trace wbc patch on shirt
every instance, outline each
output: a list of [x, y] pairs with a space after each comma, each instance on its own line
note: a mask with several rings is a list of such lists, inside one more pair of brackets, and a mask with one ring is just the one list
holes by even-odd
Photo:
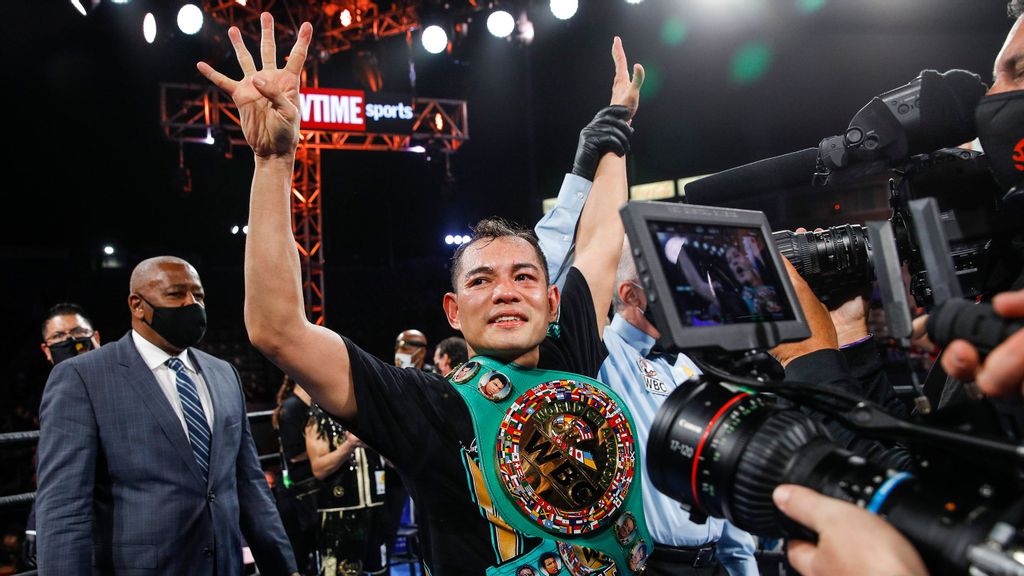
[[658, 376], [658, 374], [653, 365], [645, 357], [638, 357], [637, 361], [637, 365], [642, 377], [646, 389], [652, 394], [667, 395], [671, 392], [668, 387]]

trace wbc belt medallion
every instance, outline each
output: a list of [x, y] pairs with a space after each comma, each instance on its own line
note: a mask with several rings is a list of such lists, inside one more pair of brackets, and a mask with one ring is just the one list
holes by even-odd
[[631, 426], [617, 405], [606, 393], [587, 383], [570, 380], [556, 380], [534, 386], [512, 402], [499, 426], [496, 449], [498, 476], [517, 507], [539, 526], [552, 533], [568, 535], [585, 534], [613, 522], [628, 493], [634, 475], [635, 449]]

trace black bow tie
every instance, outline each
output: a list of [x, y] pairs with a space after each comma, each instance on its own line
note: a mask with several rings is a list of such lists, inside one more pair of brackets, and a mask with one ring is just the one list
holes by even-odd
[[663, 349], [657, 344], [655, 344], [646, 356], [647, 359], [652, 360], [659, 358], [664, 358], [668, 364], [675, 365], [678, 357], [678, 352], [668, 352]]

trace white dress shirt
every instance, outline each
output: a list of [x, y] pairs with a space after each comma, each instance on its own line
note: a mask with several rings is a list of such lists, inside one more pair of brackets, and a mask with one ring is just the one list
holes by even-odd
[[[145, 363], [153, 373], [161, 389], [178, 418], [187, 436], [188, 432], [177, 388], [175, 372], [164, 363], [172, 357], [133, 329], [132, 336], [136, 348]], [[176, 356], [183, 362], [186, 372], [196, 385], [198, 394], [211, 431], [213, 430], [214, 414], [209, 389], [203, 377], [195, 368], [186, 350]]]

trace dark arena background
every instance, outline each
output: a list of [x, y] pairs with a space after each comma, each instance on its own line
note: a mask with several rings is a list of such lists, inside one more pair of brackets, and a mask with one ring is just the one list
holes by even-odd
[[[379, 12], [409, 7], [418, 23], [395, 35], [357, 38], [350, 49], [316, 55], [320, 87], [466, 101], [468, 138], [452, 152], [439, 139], [411, 140], [401, 151], [323, 150], [322, 156], [323, 321], [382, 358], [391, 359], [395, 335], [408, 327], [424, 331], [431, 345], [454, 333], [440, 310], [454, 245], [444, 237], [465, 235], [476, 220], [496, 214], [533, 226], [571, 166], [579, 131], [608, 100], [613, 70], [609, 53], [613, 36], [621, 36], [627, 56], [647, 69], [628, 165], [631, 185], [678, 180], [817, 145], [822, 138], [842, 133], [852, 116], [874, 96], [908, 82], [924, 69], [968, 69], [990, 81], [993, 61], [1010, 25], [1004, 0], [580, 0], [572, 18], [556, 19], [547, 0], [352, 1], [284, 0], [272, 4], [280, 26], [288, 9], [333, 11], [374, 4]], [[214, 126], [207, 142], [183, 142], [164, 131], [161, 84], [207, 85], [194, 66], [203, 59], [234, 78], [240, 75], [222, 23], [211, 12], [231, 1], [197, 3], [207, 12], [198, 34], [186, 35], [175, 24], [179, 1], [14, 0], [3, 4], [3, 196], [0, 217], [4, 328], [0, 333], [0, 432], [35, 430], [40, 396], [50, 368], [40, 350], [40, 322], [50, 305], [74, 301], [86, 308], [106, 344], [128, 331], [128, 277], [139, 260], [161, 254], [179, 255], [197, 266], [206, 289], [210, 327], [202, 347], [239, 367], [251, 410], [269, 410], [282, 375], [249, 345], [243, 323], [243, 251], [253, 159], [248, 146], [228, 144], [231, 131]], [[885, 195], [874, 188], [844, 192], [804, 191], [798, 201], [781, 201], [770, 193], [749, 199], [740, 206], [767, 211], [774, 229], [860, 222], [886, 213]], [[33, 491], [33, 446], [19, 444], [0, 451], [0, 496]], [[0, 508], [6, 555], [13, 554], [28, 508], [25, 504]], [[502, 7], [521, 21], [508, 39], [488, 33], [487, 16]], [[420, 31], [429, 23], [447, 29], [449, 46], [437, 55], [423, 49]], [[276, 451], [268, 420], [255, 424], [261, 454]], [[149, 11], [157, 21], [155, 41], [143, 38], [143, 16]], [[292, 44], [279, 40], [280, 59]], [[532, 41], [522, 27], [526, 19], [532, 27]]]

